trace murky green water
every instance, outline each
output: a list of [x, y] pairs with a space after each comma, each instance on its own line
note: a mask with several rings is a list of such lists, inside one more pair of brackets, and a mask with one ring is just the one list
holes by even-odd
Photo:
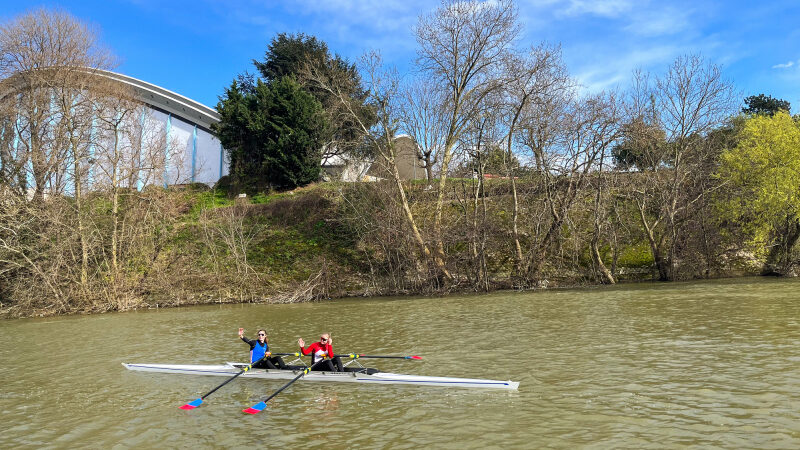
[[[296, 305], [229, 305], [105, 315], [0, 322], [0, 447], [90, 447], [99, 448], [295, 446], [337, 448], [481, 448], [485, 447], [524, 448], [665, 448], [691, 446], [714, 448], [800, 448], [800, 282], [792, 280], [747, 279], [692, 283], [652, 284], [593, 289], [422, 299], [367, 299]], [[177, 409], [223, 380], [219, 378], [126, 371], [120, 362], [179, 363], [213, 363], [246, 359], [248, 347], [235, 336], [240, 325], [252, 335], [258, 327], [268, 328], [273, 350], [294, 351], [297, 337], [314, 341], [323, 330], [332, 332], [336, 352], [424, 355], [423, 361], [372, 360], [381, 370], [404, 373], [520, 380], [519, 392], [404, 386], [298, 382], [275, 398], [265, 412], [251, 417], [240, 411], [280, 387], [284, 381], [237, 380], [208, 398], [204, 406], [189, 412]]]

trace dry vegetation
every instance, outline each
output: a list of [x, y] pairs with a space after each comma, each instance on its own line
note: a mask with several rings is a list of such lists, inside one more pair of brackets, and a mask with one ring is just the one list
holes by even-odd
[[[147, 112], [131, 93], [96, 76], [95, 70], [110, 68], [112, 59], [96, 44], [92, 31], [67, 14], [36, 11], [1, 27], [0, 36], [0, 311], [7, 316], [78, 313], [214, 302], [297, 302], [355, 295], [379, 295], [546, 287], [648, 278], [670, 280], [748, 273], [759, 270], [738, 240], [737, 225], [721, 222], [713, 207], [721, 183], [712, 176], [717, 155], [727, 144], [707, 137], [731, 115], [731, 86], [721, 79], [718, 68], [696, 57], [678, 58], [663, 76], [637, 75], [632, 91], [582, 95], [568, 76], [558, 48], [542, 44], [520, 52], [514, 45], [519, 29], [514, 3], [503, 0], [482, 3], [449, 1], [417, 24], [420, 78], [406, 86], [372, 54], [361, 68], [376, 123], [364, 123], [363, 104], [352, 103], [352, 87], [309, 65], [301, 82], [327, 93], [331, 117], [361, 129], [360, 137], [383, 163], [383, 180], [375, 183], [333, 183], [233, 200], [223, 190], [162, 188], [183, 183], [180, 174], [165, 169], [182, 155], [165, 155], [171, 146], [163, 132], [147, 127]], [[428, 179], [412, 182], [400, 178], [394, 136], [402, 131], [415, 138]], [[614, 170], [610, 150], [620, 144], [639, 151], [638, 171]], [[486, 178], [488, 168], [502, 179]], [[18, 46], [19, 42], [37, 42], [39, 46]]]

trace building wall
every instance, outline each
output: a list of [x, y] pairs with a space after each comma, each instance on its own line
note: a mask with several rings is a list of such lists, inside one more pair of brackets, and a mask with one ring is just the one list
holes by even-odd
[[[112, 169], [117, 166], [127, 168], [127, 174], [114, 183], [123, 183], [127, 187], [142, 189], [147, 185], [170, 185], [194, 182], [212, 185], [228, 172], [228, 161], [219, 141], [210, 130], [211, 125], [219, 121], [219, 115], [215, 110], [175, 93], [143, 81], [112, 72], [86, 70], [100, 80], [109, 79], [126, 86], [143, 105], [135, 110], [118, 111], [119, 118], [125, 120], [118, 133], [111, 124], [115, 112], [107, 108], [101, 117], [96, 110], [78, 112], [86, 129], [80, 145], [88, 168], [81, 181], [90, 189], [109, 184], [112, 176], [119, 177], [119, 172]], [[34, 185], [30, 160], [23, 150], [32, 140], [25, 122], [31, 113], [20, 106], [24, 90], [18, 94], [14, 92], [16, 84], [5, 83], [0, 98], [16, 103], [16, 117], [6, 117], [0, 124], [0, 143], [7, 156], [18, 159], [17, 163], [27, 172], [27, 190]], [[74, 181], [68, 176], [69, 170], [60, 168], [53, 171], [55, 178], [48, 180], [45, 189], [49, 192], [74, 192]], [[44, 121], [46, 127], [59, 123], [60, 117], [56, 105], [51, 105]], [[49, 147], [41, 147], [44, 154], [54, 154], [65, 151], [53, 140]], [[58, 164], [69, 166], [70, 160], [62, 160]], [[51, 136], [45, 127], [44, 136]], [[91, 116], [91, 125], [86, 121]]]
[[228, 164], [218, 138], [208, 130], [177, 116], [165, 113], [154, 109], [152, 115], [159, 127], [165, 129], [169, 137], [169, 149], [165, 149], [165, 153], [169, 156], [166, 163], [168, 184], [183, 184], [189, 182], [196, 182], [212, 185], [223, 176], [228, 174]]
[[[401, 180], [426, 179], [426, 172], [421, 160], [417, 159], [416, 145], [410, 137], [405, 135], [401, 135], [396, 138], [396, 163]], [[379, 178], [387, 178], [391, 176], [389, 172], [390, 167], [383, 158], [377, 158], [368, 171], [366, 175]]]

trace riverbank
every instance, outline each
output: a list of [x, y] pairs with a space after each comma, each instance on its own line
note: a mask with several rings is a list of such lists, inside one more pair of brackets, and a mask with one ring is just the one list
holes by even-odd
[[[516, 273], [508, 222], [509, 196], [507, 180], [494, 180], [486, 186], [485, 207], [479, 224], [457, 195], [459, 189], [465, 191], [474, 180], [451, 180], [455, 195], [444, 212], [446, 266], [453, 278], [444, 279], [433, 264], [420, 257], [387, 187], [380, 183], [358, 184], [323, 183], [292, 191], [231, 198], [224, 190], [211, 190], [201, 185], [169, 190], [157, 189], [126, 193], [115, 216], [105, 195], [98, 194], [84, 207], [88, 215], [82, 219], [70, 213], [70, 199], [49, 199], [35, 210], [29, 205], [16, 214], [33, 216], [33, 225], [19, 232], [36, 233], [37, 240], [19, 240], [19, 249], [35, 256], [3, 272], [1, 317], [19, 317], [94, 313], [217, 303], [291, 303], [360, 296], [427, 295], [603, 284], [589, 250], [591, 220], [578, 211], [554, 248], [548, 249], [547, 260], [536, 279], [527, 279]], [[635, 226], [635, 218], [619, 214], [599, 248], [600, 257], [618, 283], [656, 278], [655, 264], [643, 234]], [[756, 257], [727, 249], [709, 251], [707, 260], [684, 258], [677, 267], [675, 279], [715, 278], [758, 274], [761, 263]], [[434, 240], [427, 221], [432, 195], [421, 182], [407, 188], [426, 240]], [[522, 243], [526, 248], [536, 249], [536, 223], [522, 227]], [[85, 272], [76, 270], [83, 261]], [[79, 258], [81, 247], [86, 257]]]

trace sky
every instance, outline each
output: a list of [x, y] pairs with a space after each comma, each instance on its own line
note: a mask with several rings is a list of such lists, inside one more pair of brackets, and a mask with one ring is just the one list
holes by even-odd
[[[396, 67], [401, 74], [412, 76], [417, 46], [413, 31], [419, 16], [432, 12], [440, 3], [435, 0], [250, 0], [224, 1], [202, 0], [88, 0], [18, 1], [0, 0], [0, 22], [4, 23], [29, 10], [41, 7], [67, 11], [95, 28], [103, 44], [112, 50], [120, 62], [114, 70], [162, 87], [212, 107], [237, 74], [255, 71], [251, 60], [262, 59], [272, 38], [278, 33], [306, 33], [326, 42], [330, 50], [354, 62], [367, 51], [379, 50], [385, 62]], [[569, 72], [589, 92], [628, 87], [633, 70], [640, 69], [661, 75], [679, 55], [697, 54], [722, 67], [724, 74], [744, 97], [762, 93], [791, 102], [793, 113], [800, 111], [800, 0], [696, 0], [692, 1], [610, 0], [516, 0], [522, 32], [517, 43], [520, 49], [544, 42], [560, 45]]]

